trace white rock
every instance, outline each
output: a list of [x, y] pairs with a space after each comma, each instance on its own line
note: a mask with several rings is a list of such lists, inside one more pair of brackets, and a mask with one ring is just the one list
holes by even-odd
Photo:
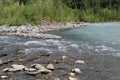
[[7, 76], [3, 76], [5, 75], [1, 76], [1, 79], [7, 79], [9, 77]]
[[47, 70], [45, 67], [40, 64], [34, 64], [30, 66], [36, 68], [34, 69], [43, 70]]
[[54, 70], [55, 68], [53, 64], [48, 64], [47, 67], [47, 69]]
[[32, 75], [36, 75], [40, 73], [41, 72], [37, 71], [34, 72], [29, 71], [25, 73]]
[[7, 72], [9, 69], [10, 68], [7, 68], [3, 69], [3, 72]]
[[22, 70], [26, 67], [23, 65], [14, 64], [10, 66], [14, 67], [12, 68], [18, 71], [18, 70]]
[[79, 80], [77, 78], [73, 77], [69, 77], [69, 80]]
[[62, 56], [63, 59], [67, 59], [67, 56]]
[[38, 70], [38, 72], [46, 74], [53, 72], [50, 70], [49, 70], [45, 69], [47, 70]]
[[76, 75], [76, 74], [72, 72], [68, 74], [71, 76], [72, 77]]
[[54, 78], [54, 80], [60, 80], [60, 78]]
[[81, 74], [82, 72], [79, 68], [75, 68], [71, 70], [73, 71], [72, 72], [78, 73]]
[[85, 61], [81, 60], [76, 60], [75, 63], [78, 64], [85, 64]]

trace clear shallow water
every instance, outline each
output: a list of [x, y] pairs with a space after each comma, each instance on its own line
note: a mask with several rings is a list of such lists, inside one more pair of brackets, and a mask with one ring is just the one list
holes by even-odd
[[83, 74], [78, 76], [80, 79], [81, 80], [120, 80], [120, 24], [107, 23], [91, 24], [88, 23], [87, 26], [75, 29], [71, 29], [57, 32], [53, 33], [64, 37], [64, 39], [60, 40], [49, 39], [45, 40], [32, 39], [28, 39], [20, 37], [10, 36], [0, 36], [0, 52], [4, 52], [11, 53], [17, 50], [18, 52], [23, 53], [25, 54], [23, 55], [32, 55], [39, 54], [39, 52], [47, 52], [51, 54], [68, 55], [77, 56], [77, 59], [81, 59], [85, 60], [86, 64], [86, 67], [82, 69]]

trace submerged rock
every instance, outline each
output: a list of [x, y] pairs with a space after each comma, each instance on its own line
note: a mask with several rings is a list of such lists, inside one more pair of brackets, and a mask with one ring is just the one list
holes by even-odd
[[8, 71], [9, 72], [13, 72], [25, 70], [23, 69], [27, 67], [23, 65], [13, 64], [12, 66], [11, 64], [12, 68], [7, 68], [3, 69], [3, 72], [7, 72]]

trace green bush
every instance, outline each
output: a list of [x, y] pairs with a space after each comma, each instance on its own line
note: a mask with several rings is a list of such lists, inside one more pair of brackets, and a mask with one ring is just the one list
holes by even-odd
[[[81, 9], [82, 7], [82, 3], [79, 7], [81, 7], [79, 10], [76, 6], [76, 8], [71, 8], [69, 3], [69, 5], [67, 5], [64, 1], [69, 2], [65, 0], [0, 0], [0, 25], [5, 25], [3, 24], [12, 25], [23, 25], [30, 24], [34, 25], [42, 23], [41, 22], [41, 18], [45, 18], [49, 20], [53, 20], [56, 21], [61, 22], [76, 21], [96, 22], [111, 21], [120, 21], [120, 13], [119, 15], [120, 9], [115, 9], [103, 8], [99, 6], [91, 7], [87, 8], [89, 5], [90, 7], [89, 2], [84, 2], [85, 5], [86, 3], [86, 8]], [[21, 1], [25, 1], [26, 2], [21, 2]], [[89, 0], [85, 0], [87, 1]]]

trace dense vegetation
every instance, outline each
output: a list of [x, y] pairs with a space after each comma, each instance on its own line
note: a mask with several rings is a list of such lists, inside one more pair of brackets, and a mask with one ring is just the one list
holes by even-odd
[[40, 23], [42, 18], [47, 18], [45, 19], [51, 20], [63, 22], [72, 21], [79, 21], [92, 22], [96, 22], [113, 21], [120, 21], [120, 1], [118, 0], [0, 0], [0, 25], [6, 24], [9, 25], [13, 25], [30, 24], [38, 24]]

